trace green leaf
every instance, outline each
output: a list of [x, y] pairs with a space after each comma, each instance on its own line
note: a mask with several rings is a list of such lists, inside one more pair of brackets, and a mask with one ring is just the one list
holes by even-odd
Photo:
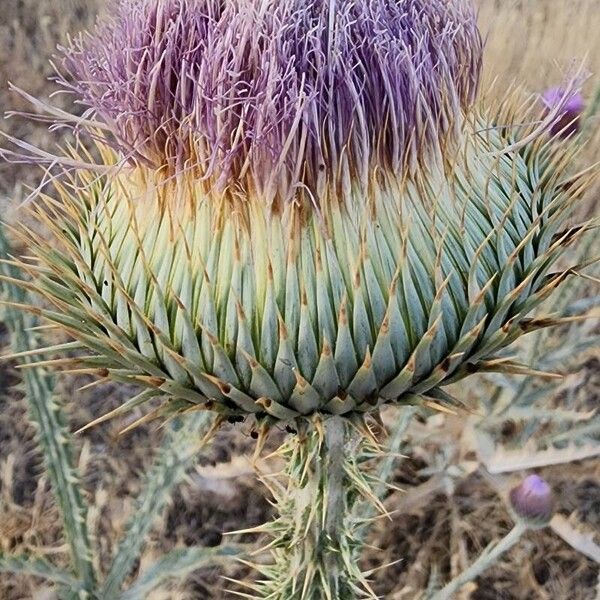
[[79, 584], [72, 574], [56, 567], [41, 557], [36, 557], [24, 554], [18, 555], [12, 555], [6, 554], [0, 551], [0, 572], [30, 575], [42, 578], [53, 583], [67, 586], [71, 588], [77, 588]]
[[118, 600], [144, 600], [149, 593], [170, 580], [183, 578], [197, 569], [219, 562], [239, 556], [240, 552], [239, 546], [223, 546], [215, 548], [195, 547], [176, 549], [161, 557], [147, 569], [141, 575], [132, 587], [120, 595]]
[[169, 430], [159, 451], [152, 469], [147, 478], [144, 489], [137, 501], [137, 506], [133, 516], [126, 527], [126, 534], [120, 544], [105, 582], [97, 596], [102, 600], [115, 600], [123, 584], [133, 568], [156, 518], [160, 515], [175, 486], [183, 480], [187, 471], [195, 462], [205, 434], [213, 423], [214, 417], [210, 412], [198, 411], [175, 419], [169, 426]]
[[[82, 580], [84, 589], [91, 593], [95, 584], [95, 576], [92, 561], [92, 550], [86, 523], [87, 507], [83, 499], [77, 470], [75, 466], [72, 438], [66, 426], [66, 419], [54, 397], [54, 382], [52, 376], [40, 368], [26, 368], [23, 373], [30, 418], [37, 427], [37, 438], [44, 455], [47, 472], [62, 518], [65, 537], [70, 549], [74, 569], [78, 577]], [[37, 325], [36, 319], [30, 315], [6, 306], [4, 318], [12, 334], [14, 352], [24, 352], [36, 349], [36, 340], [27, 330]], [[27, 303], [27, 294], [23, 289], [0, 279], [0, 297], [16, 303]], [[10, 253], [10, 248], [0, 222], [0, 257], [7, 257]], [[9, 264], [0, 263], [0, 276], [18, 278], [20, 273]], [[31, 358], [25, 358], [22, 362], [31, 362]]]

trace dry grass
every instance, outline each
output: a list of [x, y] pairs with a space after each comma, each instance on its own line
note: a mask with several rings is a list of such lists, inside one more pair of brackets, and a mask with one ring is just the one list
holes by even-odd
[[[491, 484], [475, 472], [450, 491], [443, 488], [424, 501], [410, 502], [411, 494], [392, 493], [386, 501], [389, 511], [400, 510], [391, 522], [381, 520], [374, 528], [369, 542], [382, 550], [369, 550], [363, 559], [368, 569], [402, 557], [404, 562], [374, 575], [374, 586], [384, 599], [413, 600], [425, 586], [432, 570], [438, 569], [443, 579], [463, 568], [488, 542], [501, 536], [510, 525], [510, 517]], [[488, 35], [485, 73], [507, 85], [515, 79], [532, 93], [559, 82], [573, 60], [586, 58], [592, 76], [585, 87], [589, 98], [600, 80], [600, 14], [598, 0], [479, 0], [482, 28]], [[270, 507], [248, 464], [253, 442], [241, 426], [224, 430], [199, 468], [177, 492], [163, 520], [152, 533], [141, 565], [179, 543], [213, 545], [220, 541], [221, 532], [253, 526], [269, 517]], [[66, 561], [60, 526], [42, 468], [14, 365], [0, 366], [0, 549], [41, 551], [58, 563]], [[149, 464], [162, 432], [148, 426], [124, 437], [117, 435], [122, 423], [108, 423], [78, 438], [81, 461], [101, 565], [105, 568], [140, 486], [140, 475]], [[4, 0], [0, 13], [0, 109], [25, 109], [16, 96], [7, 94], [6, 82], [10, 81], [36, 95], [47, 96], [52, 89], [45, 78], [52, 73], [46, 61], [64, 35], [90, 22], [101, 0]], [[531, 535], [463, 595], [474, 600], [591, 600], [599, 598], [598, 566], [584, 558], [547, 530]], [[592, 530], [600, 531], [600, 462], [590, 461], [543, 471], [556, 489], [561, 513], [577, 515]], [[409, 458], [396, 469], [393, 483], [410, 491], [430, 480], [427, 470], [444, 457], [462, 452], [458, 444], [462, 423], [448, 419], [419, 425], [424, 430], [453, 432], [450, 442], [441, 435], [415, 446]], [[124, 391], [111, 387], [78, 393], [74, 389], [83, 382], [63, 381], [60, 392], [63, 397], [78, 399], [68, 406], [73, 430], [119, 403]], [[597, 407], [600, 391], [599, 348], [591, 348], [572, 369], [576, 401], [584, 408]], [[204, 569], [162, 599], [223, 598], [222, 570]], [[24, 197], [23, 184], [33, 184], [39, 174], [11, 164], [0, 166], [0, 198], [13, 207]], [[0, 577], [0, 600], [50, 599], [52, 595], [39, 581], [4, 575]], [[42, 126], [11, 118], [2, 128], [35, 144], [46, 145], [54, 142]], [[6, 332], [0, 323], [0, 354], [6, 349]], [[245, 571], [233, 567], [225, 574], [245, 577]], [[567, 389], [551, 401], [559, 406]]]
[[[15, 93], [9, 93], [7, 82], [11, 83], [37, 97], [46, 98], [56, 89], [48, 79], [54, 72], [49, 60], [69, 33], [75, 33], [93, 23], [98, 8], [105, 0], [5, 0], [0, 7], [0, 42], [2, 49], [0, 56], [0, 111], [30, 111], [31, 107]], [[2, 163], [0, 167], [0, 208], [6, 201], [2, 197], [10, 196], [9, 206], [16, 206], [27, 194], [24, 188], [35, 184], [40, 179], [40, 173], [26, 166], [9, 165]], [[47, 148], [58, 142], [58, 137], [49, 135], [46, 125], [18, 118], [12, 118], [3, 123], [1, 129], [20, 139], [27, 139], [30, 143]], [[59, 95], [56, 101], [61, 102]]]
[[585, 90], [590, 93], [598, 82], [600, 73], [600, 37], [597, 32], [600, 25], [600, 12], [597, 0], [478, 0], [481, 29], [486, 40], [485, 75], [487, 80], [496, 79], [508, 86], [516, 80], [533, 92], [543, 90], [546, 86], [560, 84], [563, 77], [575, 63], [583, 61], [592, 75]]

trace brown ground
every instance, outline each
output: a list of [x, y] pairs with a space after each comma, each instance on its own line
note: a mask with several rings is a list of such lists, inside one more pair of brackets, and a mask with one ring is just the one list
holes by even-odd
[[[434, 433], [439, 429], [439, 419], [422, 426], [433, 430], [428, 442], [417, 445], [394, 473], [393, 483], [409, 492], [391, 492], [386, 501], [387, 510], [400, 512], [374, 525], [369, 541], [373, 547], [365, 552], [364, 567], [373, 568], [402, 557], [403, 561], [372, 576], [376, 593], [389, 600], [413, 600], [426, 586], [431, 573], [437, 569], [443, 581], [469, 564], [482, 548], [508, 531], [513, 522], [492, 484], [477, 471], [462, 480], [453, 491], [441, 489], [422, 501], [411, 502], [415, 488], [431, 479], [427, 469], [440, 462], [440, 456], [461, 450]], [[178, 544], [218, 545], [222, 532], [251, 527], [267, 520], [272, 512], [264, 489], [257, 481], [249, 462], [254, 443], [242, 424], [223, 430], [190, 479], [177, 490], [163, 520], [155, 526], [141, 565]], [[580, 58], [589, 50], [588, 62], [600, 74], [600, 13], [597, 0], [534, 0], [517, 2], [482, 0], [481, 24], [491, 31], [486, 69], [504, 81], [517, 76], [531, 92], [560, 78], [560, 71], [552, 62]], [[0, 550], [37, 550], [59, 564], [65, 561], [60, 524], [36, 446], [34, 428], [28, 424], [26, 406], [14, 365], [0, 363]], [[152, 461], [152, 449], [158, 447], [162, 434], [155, 426], [145, 426], [125, 436], [117, 435], [123, 423], [108, 423], [77, 437], [86, 492], [92, 505], [101, 565], [105, 568], [140, 487], [140, 476]], [[548, 529], [530, 534], [460, 597], [476, 600], [591, 600], [600, 598], [599, 566], [574, 550]], [[5, 91], [7, 79], [37, 95], [47, 94], [47, 58], [66, 31], [75, 31], [91, 18], [95, 2], [83, 0], [4, 0], [0, 9], [0, 109], [25, 109], [19, 100]], [[592, 459], [541, 470], [556, 490], [558, 511], [566, 516], [575, 515], [588, 531], [600, 532], [600, 461]], [[127, 392], [108, 386], [84, 392], [75, 391], [83, 382], [63, 379], [58, 390], [60, 398], [76, 398], [66, 406], [73, 431], [118, 404]], [[187, 582], [156, 598], [224, 598], [222, 575], [246, 578], [249, 572], [232, 566], [226, 569], [208, 568], [193, 574]], [[571, 369], [576, 405], [587, 410], [598, 407], [600, 384], [598, 347], [590, 349]], [[33, 183], [39, 175], [16, 165], [0, 165], [0, 210], [13, 209], [24, 196], [23, 183]], [[40, 581], [0, 573], [0, 600], [49, 599], [53, 597]], [[2, 128], [33, 143], [48, 144], [45, 128], [12, 118]], [[6, 352], [8, 341], [6, 329], [0, 322], [0, 355]], [[460, 424], [448, 418], [441, 429], [460, 432]], [[549, 404], [559, 406], [569, 390], [563, 389]], [[502, 430], [507, 442], [515, 434], [511, 422]]]

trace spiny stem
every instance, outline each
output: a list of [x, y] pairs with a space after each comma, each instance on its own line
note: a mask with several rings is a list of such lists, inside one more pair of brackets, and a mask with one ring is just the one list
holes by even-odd
[[329, 551], [325, 555], [325, 562], [328, 568], [327, 573], [331, 590], [340, 588], [340, 580], [345, 576], [340, 571], [339, 557], [331, 552], [332, 547], [341, 546], [338, 542], [341, 535], [344, 535], [345, 515], [344, 516], [346, 494], [345, 485], [346, 476], [345, 467], [346, 460], [345, 451], [345, 425], [341, 417], [337, 416], [329, 420], [326, 427], [325, 442], [321, 449], [321, 460], [326, 463], [326, 474], [327, 480], [323, 482], [327, 487], [326, 521], [325, 529], [330, 546]]
[[302, 431], [285, 445], [283, 452], [287, 464], [285, 485], [281, 486], [267, 482], [276, 499], [279, 517], [263, 528], [274, 538], [269, 546], [275, 563], [261, 569], [266, 578], [258, 586], [258, 597], [271, 600], [350, 600], [374, 596], [357, 564], [360, 551], [360, 543], [357, 537], [358, 530], [363, 523], [354, 515], [352, 508], [361, 497], [368, 496], [373, 482], [360, 469], [361, 458], [365, 457], [366, 443], [347, 419], [335, 416]]
[[465, 584], [474, 579], [495, 563], [498, 558], [516, 544], [527, 529], [525, 524], [518, 522], [508, 534], [490, 549], [483, 552], [474, 563], [446, 585], [442, 590], [431, 596], [430, 600], [450, 600], [459, 589]]
[[[24, 372], [24, 380], [30, 420], [37, 426], [37, 438], [44, 455], [46, 470], [63, 522], [64, 535], [69, 546], [75, 573], [82, 585], [78, 598], [90, 598], [96, 584], [96, 576], [92, 559], [92, 541], [87, 526], [87, 507], [76, 464], [73, 440], [67, 427], [65, 414], [55, 396], [54, 379], [44, 368], [35, 367]], [[29, 335], [28, 330], [38, 324], [36, 319], [9, 306], [5, 314], [7, 323], [12, 331], [13, 348], [16, 353], [37, 350], [35, 336]], [[0, 279], [0, 295], [19, 304], [27, 302], [27, 293], [22, 289]], [[0, 223], [0, 259], [10, 255], [10, 246]], [[0, 263], [0, 275], [17, 279], [18, 273], [11, 264]], [[32, 360], [28, 356], [25, 365]]]
[[322, 458], [326, 460], [327, 466], [329, 493], [326, 511], [326, 531], [330, 536], [335, 537], [340, 525], [340, 518], [343, 514], [344, 504], [345, 456], [345, 427], [342, 418], [337, 416], [330, 419], [326, 428], [325, 443], [321, 450]]

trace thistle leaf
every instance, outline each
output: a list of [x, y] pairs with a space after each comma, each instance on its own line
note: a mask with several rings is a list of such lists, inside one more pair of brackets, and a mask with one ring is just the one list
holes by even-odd
[[577, 445], [573, 443], [563, 448], [551, 448], [544, 450], [539, 450], [530, 444], [518, 450], [507, 450], [502, 447], [497, 447], [490, 456], [481, 456], [483, 462], [489, 472], [493, 474], [505, 473], [537, 468], [553, 465], [563, 464], [595, 457], [600, 455], [600, 445], [594, 444]]
[[146, 569], [129, 589], [114, 598], [121, 600], [145, 600], [151, 592], [173, 579], [182, 579], [187, 575], [198, 569], [221, 562], [240, 558], [241, 548], [237, 546], [228, 545], [215, 548], [195, 547], [176, 549], [164, 555]]
[[[95, 575], [92, 562], [92, 548], [86, 522], [87, 516], [87, 506], [83, 498], [79, 474], [75, 465], [72, 439], [66, 425], [66, 419], [54, 396], [54, 380], [43, 368], [27, 368], [23, 373], [30, 418], [37, 428], [37, 438], [44, 455], [47, 472], [63, 522], [65, 537], [70, 548], [71, 557], [76, 575], [81, 579], [83, 587], [89, 594], [93, 591], [95, 583]], [[31, 351], [36, 349], [34, 337], [27, 331], [38, 324], [34, 317], [8, 306], [5, 310], [5, 319], [12, 333], [14, 350], [18, 353]], [[0, 295], [15, 302], [22, 303], [27, 301], [27, 296], [25, 291], [0, 279]], [[0, 256], [7, 256], [11, 250], [0, 223]], [[3, 262], [0, 265], [0, 275], [15, 276], [15, 268]], [[25, 357], [25, 364], [30, 364], [30, 359]]]
[[153, 467], [147, 476], [145, 486], [137, 502], [135, 513], [126, 526], [126, 534], [120, 544], [105, 581], [98, 595], [100, 600], [112, 600], [117, 597], [123, 584], [135, 565], [150, 530], [166, 504], [175, 486], [182, 481], [187, 471], [195, 462], [205, 434], [210, 428], [214, 419], [211, 413], [202, 411], [179, 417], [170, 424], [168, 432], [155, 460]]
[[555, 514], [550, 523], [552, 530], [570, 545], [574, 549], [600, 564], [600, 545], [593, 539], [597, 536], [592, 532], [585, 532], [582, 525], [577, 526], [572, 524], [569, 519], [560, 514]]
[[0, 551], [0, 572], [30, 575], [42, 578], [55, 584], [67, 586], [71, 590], [76, 590], [80, 585], [76, 578], [69, 572], [58, 568], [42, 558], [29, 555], [12, 555], [4, 553]]

